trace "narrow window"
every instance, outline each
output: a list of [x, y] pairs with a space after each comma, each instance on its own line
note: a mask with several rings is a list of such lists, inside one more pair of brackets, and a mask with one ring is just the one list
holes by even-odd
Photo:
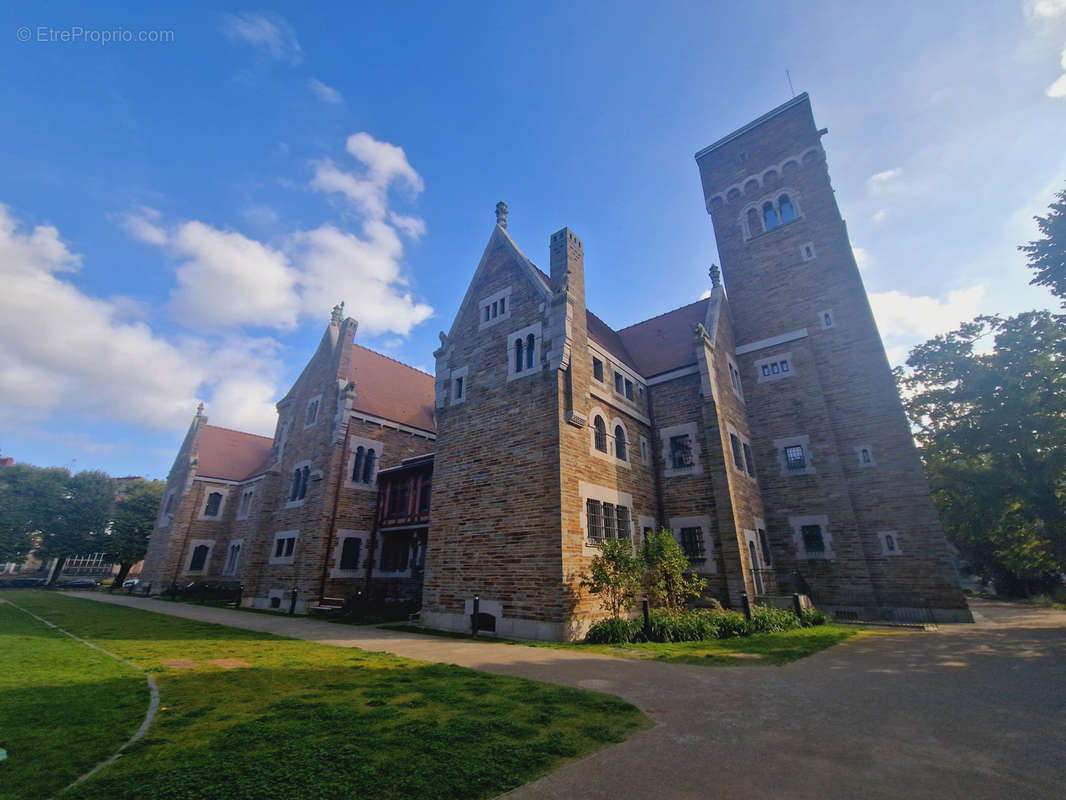
[[769, 364], [763, 364], [761, 368], [763, 376], [769, 376], [770, 374], [770, 368]]
[[531, 370], [534, 366], [535, 335], [531, 333], [527, 336], [526, 345], [526, 368]]
[[407, 512], [408, 498], [408, 484], [405, 480], [404, 482], [393, 484], [390, 488], [389, 494], [388, 513], [389, 517], [401, 516], [405, 516]]
[[748, 210], [747, 215], [747, 220], [749, 231], [749, 236], [754, 236], [762, 232], [762, 226], [760, 220], [758, 211], [754, 208]]
[[681, 546], [686, 556], [693, 560], [700, 560], [704, 558], [705, 550], [702, 527], [694, 527], [682, 528], [680, 532], [681, 536]]
[[688, 434], [670, 437], [670, 447], [671, 467], [674, 469], [684, 469], [693, 466], [692, 450], [690, 438]]
[[862, 448], [861, 453], [861, 460], [863, 464], [868, 464], [872, 463], [872, 460], [869, 449], [865, 448]]
[[752, 451], [750, 445], [747, 443], [743, 443], [743, 449], [744, 459], [747, 473], [752, 477], [755, 477], [755, 471]]
[[601, 541], [603, 537], [603, 527], [601, 505], [599, 501], [590, 499], [586, 501], [587, 517], [588, 539], [593, 542]]
[[499, 301], [499, 312], [502, 316], [505, 312], [506, 302], [506, 298], [501, 298]]
[[625, 395], [627, 399], [632, 400], [634, 399], [634, 385], [630, 380], [626, 379], [624, 383], [625, 383]]
[[594, 422], [594, 436], [595, 448], [600, 451], [606, 453], [607, 451], [607, 436], [605, 423], [602, 418], [597, 416]]
[[616, 372], [614, 373], [615, 391], [619, 394], [624, 394], [624, 378], [620, 373]]
[[459, 400], [463, 398], [463, 377], [459, 377], [455, 379], [455, 399]]
[[777, 214], [772, 203], [766, 202], [763, 206], [762, 210], [765, 229], [768, 231], [777, 227], [779, 223]]
[[301, 477], [302, 469], [298, 468], [293, 471], [292, 485], [291, 487], [289, 501], [293, 502], [300, 497]]
[[780, 370], [779, 363], [777, 362], [772, 362], [770, 366], [771, 372], [773, 374], [779, 374]]
[[296, 538], [294, 537], [289, 537], [284, 539], [284, 557], [290, 557], [293, 555]]
[[627, 444], [625, 430], [621, 425], [615, 427], [614, 433], [615, 435], [615, 452], [616, 458], [623, 461], [627, 460]]
[[359, 558], [361, 547], [361, 539], [353, 536], [345, 539], [343, 543], [342, 548], [339, 566], [340, 570], [357, 570], [359, 566]]
[[885, 534], [885, 547], [888, 552], [893, 552], [896, 550], [896, 546], [894, 537], [890, 534]]
[[486, 305], [484, 308], [484, 321], [490, 321], [490, 315], [491, 311], [490, 306]]
[[517, 338], [514, 343], [515, 372], [519, 372], [522, 371], [523, 365], [523, 342], [521, 338]]
[[772, 564], [771, 552], [769, 547], [767, 535], [765, 530], [761, 528], [757, 531], [764, 564], [768, 566]]
[[310, 470], [309, 466], [305, 466], [300, 470], [301, 476], [299, 499], [303, 500], [305, 498], [306, 494]]
[[305, 424], [307, 426], [313, 425], [317, 421], [317, 417], [319, 408], [320, 400], [316, 398], [309, 402], [306, 415]]
[[615, 530], [615, 506], [610, 503], [602, 503], [604, 535], [605, 539], [614, 539], [616, 535]]
[[630, 511], [628, 507], [622, 506], [617, 506], [616, 510], [617, 524], [617, 539], [630, 539], [631, 535], [631, 530]]
[[228, 552], [227, 560], [224, 571], [225, 574], [230, 575], [235, 574], [241, 549], [241, 543], [234, 543], [230, 545]]
[[780, 215], [782, 223], [786, 223], [795, 219], [795, 214], [793, 206], [788, 196], [789, 195], [781, 195], [779, 199]]
[[371, 447], [367, 452], [366, 460], [363, 469], [361, 482], [367, 484], [373, 483], [375, 472], [376, 451]]
[[208, 545], [199, 545], [194, 549], [190, 564], [189, 571], [201, 571], [204, 569], [209, 549]]
[[593, 358], [593, 375], [596, 380], [603, 382], [604, 380], [604, 375], [603, 362], [597, 358]]
[[789, 366], [789, 362], [786, 360], [780, 360], [781, 373], [786, 373], [790, 370]]
[[253, 494], [253, 490], [249, 489], [244, 491], [242, 495], [240, 508], [239, 509], [239, 516], [244, 517], [248, 515]]
[[218, 516], [222, 499], [222, 494], [218, 492], [213, 492], [209, 494], [204, 513], [205, 516], [215, 517]]
[[496, 318], [498, 315], [498, 301], [494, 301], [492, 304], [492, 318]]
[[366, 455], [366, 450], [363, 446], [359, 446], [356, 450], [354, 465], [351, 477], [351, 482], [362, 482], [362, 472]]
[[829, 328], [833, 327], [833, 321], [830, 312], [823, 312], [823, 323], [825, 328]]
[[286, 539], [282, 538], [278, 538], [275, 544], [275, 548], [274, 557], [282, 557], [284, 552]]
[[800, 445], [792, 445], [784, 448], [785, 461], [787, 470], [802, 470], [806, 468], [806, 462], [804, 448]]
[[745, 470], [741, 443], [737, 435], [730, 433], [730, 441], [734, 463], [737, 469], [743, 471]]
[[164, 511], [164, 515], [171, 516], [176, 495], [173, 491], [168, 495]]
[[801, 536], [803, 541], [804, 549], [807, 554], [816, 554], [824, 553], [825, 547], [824, 539], [822, 529], [820, 525], [805, 525], [801, 527]]
[[425, 480], [421, 486], [419, 500], [419, 512], [422, 514], [426, 514], [430, 511], [431, 497], [431, 483], [429, 480]]

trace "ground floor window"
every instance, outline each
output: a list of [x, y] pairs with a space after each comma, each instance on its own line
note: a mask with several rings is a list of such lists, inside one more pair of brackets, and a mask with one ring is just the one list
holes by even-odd
[[586, 504], [587, 528], [587, 538], [590, 543], [597, 543], [605, 539], [631, 539], [631, 509], [625, 506], [592, 499], [587, 499]]
[[690, 560], [703, 560], [705, 556], [704, 532], [701, 526], [695, 526], [693, 527], [682, 527], [680, 530], [681, 547]]
[[408, 567], [410, 551], [410, 542], [408, 533], [397, 535], [385, 535], [383, 539], [380, 562], [380, 569], [384, 572], [398, 572], [405, 571]]

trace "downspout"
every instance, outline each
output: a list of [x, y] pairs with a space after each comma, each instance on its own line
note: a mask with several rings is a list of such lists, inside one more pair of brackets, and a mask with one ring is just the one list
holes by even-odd
[[345, 428], [345, 432], [338, 471], [337, 481], [324, 554], [320, 583], [319, 599], [320, 605], [324, 598], [329, 565], [333, 541], [337, 526], [337, 512], [339, 504], [339, 497], [343, 485], [347, 467], [346, 463], [349, 441], [351, 416], [347, 414], [347, 420]]

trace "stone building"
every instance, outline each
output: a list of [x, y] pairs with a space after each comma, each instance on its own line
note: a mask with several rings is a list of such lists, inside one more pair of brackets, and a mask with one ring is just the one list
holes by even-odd
[[696, 158], [729, 292], [715, 266], [709, 297], [616, 331], [586, 308], [583, 243], [566, 227], [550, 237], [548, 273], [536, 268], [507, 233], [507, 208], [497, 205], [497, 222], [450, 328], [436, 353], [436, 380], [354, 344], [355, 322], [336, 313], [318, 351], [279, 408], [278, 430], [273, 440], [214, 428], [198, 413], [172, 473], [144, 573], [167, 583], [199, 575], [239, 575], [255, 604], [269, 607], [294, 587], [303, 602], [377, 586], [397, 598], [421, 591], [423, 624], [467, 630], [475, 596], [498, 634], [543, 639], [575, 638], [604, 613], [596, 599], [581, 591], [579, 581], [604, 538], [640, 539], [662, 525], [671, 530], [714, 596], [735, 607], [743, 594], [767, 602], [797, 590], [843, 618], [969, 619], [830, 183], [819, 131], [805, 93], [697, 153]]

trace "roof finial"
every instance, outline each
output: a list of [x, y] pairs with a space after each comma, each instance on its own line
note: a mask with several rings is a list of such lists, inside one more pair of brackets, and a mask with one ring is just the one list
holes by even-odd
[[507, 222], [508, 208], [506, 202], [501, 201], [496, 204], [495, 210], [497, 225], [506, 231], [507, 228]]
[[717, 288], [721, 282], [721, 278], [720, 269], [717, 264], [712, 264], [709, 270], [709, 274], [713, 288]]
[[203, 416], [204, 407], [204, 403], [202, 401], [198, 404], [197, 411], [197, 415], [198, 417]]
[[343, 315], [344, 303], [342, 300], [340, 303], [332, 308], [331, 315], [331, 324], [338, 324], [342, 321]]

